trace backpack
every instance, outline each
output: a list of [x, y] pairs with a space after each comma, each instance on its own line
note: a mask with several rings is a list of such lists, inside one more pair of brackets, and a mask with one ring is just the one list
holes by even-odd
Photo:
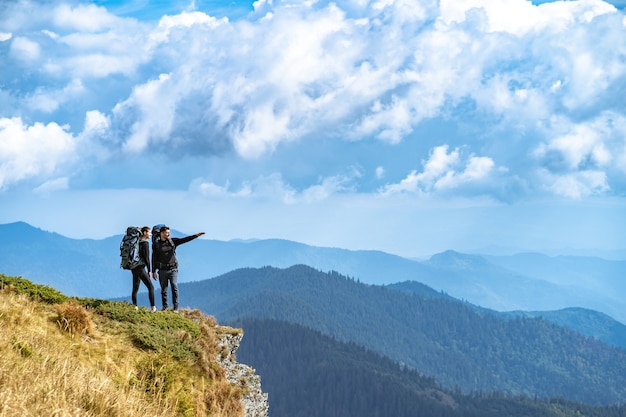
[[130, 270], [140, 266], [145, 265], [144, 261], [139, 257], [139, 242], [142, 235], [141, 228], [132, 226], [127, 228], [126, 233], [120, 244], [121, 268]]
[[160, 231], [161, 227], [165, 226], [165, 224], [158, 224], [152, 227], [152, 243], [153, 247], [154, 245], [159, 238], [160, 234]]

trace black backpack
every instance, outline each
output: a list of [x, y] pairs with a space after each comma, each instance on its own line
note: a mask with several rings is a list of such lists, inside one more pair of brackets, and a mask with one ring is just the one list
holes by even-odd
[[159, 238], [160, 234], [160, 231], [161, 227], [165, 226], [165, 224], [158, 224], [152, 227], [152, 243], [153, 247], [154, 245]]
[[136, 267], [145, 265], [144, 261], [139, 256], [139, 242], [142, 235], [141, 228], [139, 227], [132, 226], [127, 228], [126, 232], [120, 244], [120, 252], [121, 260], [120, 267], [129, 270], [136, 268]]

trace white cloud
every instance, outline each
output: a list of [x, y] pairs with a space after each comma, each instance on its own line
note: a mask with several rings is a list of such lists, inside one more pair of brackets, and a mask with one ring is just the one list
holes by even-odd
[[67, 4], [60, 4], [53, 10], [52, 23], [59, 28], [66, 30], [82, 32], [98, 32], [111, 27], [115, 25], [120, 19], [107, 12], [106, 8], [97, 6], [93, 4], [79, 4], [74, 7]]
[[506, 32], [521, 36], [532, 30], [541, 30], [545, 29], [560, 30], [565, 25], [577, 22], [588, 23], [596, 17], [616, 11], [615, 7], [600, 0], [588, 0], [547, 3], [537, 6], [528, 1], [510, 0], [442, 0], [441, 5], [441, 20], [447, 24], [464, 22], [474, 13], [481, 11], [487, 17], [487, 30], [491, 32]]
[[15, 57], [21, 61], [37, 61], [39, 58], [41, 53], [41, 49], [38, 43], [27, 38], [19, 36], [20, 37], [14, 37], [11, 43], [10, 49], [11, 55]]
[[167, 15], [164, 16], [159, 20], [158, 25], [155, 30], [150, 33], [149, 38], [152, 42], [157, 43], [166, 42], [173, 30], [182, 29], [188, 29], [195, 25], [204, 26], [210, 29], [216, 28], [218, 25], [229, 23], [227, 18], [218, 19], [201, 12], [194, 11], [192, 12], [183, 12], [178, 15], [171, 16]]
[[249, 184], [243, 184], [239, 190], [231, 191], [230, 183], [228, 182], [222, 186], [209, 181], [210, 182], [205, 181], [199, 178], [192, 181], [188, 190], [193, 194], [198, 194], [205, 197], [216, 198], [243, 198], [248, 197], [253, 193]]
[[70, 161], [76, 157], [74, 153], [76, 145], [74, 137], [62, 127], [53, 122], [46, 125], [39, 123], [29, 126], [25, 125], [20, 118], [1, 118], [0, 123], [0, 190], [22, 180], [34, 177], [46, 177], [55, 174], [63, 163]]
[[128, 131], [128, 135], [124, 142], [123, 150], [127, 152], [136, 153], [142, 152], [152, 142], [166, 142], [171, 132], [176, 101], [175, 92], [167, 88], [171, 77], [167, 74], [161, 74], [159, 77], [135, 88], [131, 97], [126, 101], [117, 105], [114, 110], [114, 115], [119, 118], [126, 119], [128, 114], [137, 113]]
[[[555, 136], [540, 144], [533, 150], [532, 155], [540, 162], [541, 166], [555, 174], [563, 174], [567, 177], [563, 182], [568, 184], [572, 183], [572, 175], [578, 179], [578, 173], [584, 173], [584, 184], [604, 184], [612, 171], [618, 171], [625, 172], [623, 163], [626, 153], [626, 116], [612, 112], [606, 112], [593, 119], [580, 123], [574, 123], [564, 118], [554, 117], [551, 121], [550, 131], [555, 133]], [[609, 191], [610, 187], [600, 186], [591, 186], [594, 191]], [[589, 193], [580, 193], [584, 195]]]
[[103, 132], [107, 131], [109, 127], [110, 123], [109, 118], [105, 115], [98, 111], [93, 110], [87, 112], [85, 122], [84, 133]]
[[277, 114], [273, 107], [268, 103], [263, 106], [259, 106], [247, 112], [242, 122], [242, 126], [234, 128], [233, 135], [233, 139], [236, 151], [244, 157], [250, 158], [259, 156], [273, 150], [278, 143], [289, 137], [289, 116], [286, 111]]
[[574, 199], [579, 199], [593, 195], [601, 194], [609, 190], [605, 173], [600, 171], [587, 170], [570, 173], [563, 175], [555, 175], [545, 170], [541, 172], [546, 189], [557, 195]]
[[63, 190], [67, 190], [69, 187], [69, 177], [62, 177], [60, 178], [56, 178], [45, 182], [39, 186], [32, 191], [39, 194], [47, 195], [54, 192]]
[[466, 186], [472, 187], [488, 178], [494, 170], [494, 161], [488, 157], [478, 157], [471, 154], [464, 160], [458, 147], [448, 153], [449, 145], [442, 145], [433, 149], [428, 160], [423, 163], [424, 168], [422, 172], [413, 171], [405, 178], [398, 183], [386, 185], [380, 192], [384, 195], [400, 193], [411, 193], [426, 194], [461, 189]]
[[72, 79], [68, 85], [61, 89], [52, 91], [41, 88], [35, 90], [32, 96], [27, 101], [29, 107], [33, 109], [48, 113], [55, 111], [62, 105], [67, 102], [78, 99], [85, 90], [85, 89], [81, 81], [77, 79]]
[[[526, 0], [447, 0], [437, 3], [413, 1], [255, 2], [255, 13], [237, 20], [218, 19], [200, 11], [187, 11], [151, 22], [119, 17], [94, 4], [42, 4], [26, 0], [9, 6], [0, 37], [10, 48], [5, 70], [0, 72], [0, 85], [11, 85], [0, 118], [20, 115], [33, 126], [56, 126], [85, 147], [99, 147], [104, 155], [158, 153], [177, 158], [211, 156], [233, 151], [249, 163], [271, 157], [300, 141], [332, 138], [337, 141], [381, 141], [394, 148], [408, 141], [426, 142], [419, 149], [434, 148], [424, 166], [385, 188], [385, 192], [446, 192], [473, 189], [478, 194], [505, 187], [509, 178], [530, 182], [538, 179], [535, 163], [555, 176], [573, 179], [595, 193], [621, 192], [614, 185], [615, 172], [625, 171], [623, 87], [626, 47], [623, 12], [600, 0], [586, 0], [547, 3], [537, 6]], [[346, 186], [320, 165], [317, 184], [313, 179], [308, 192], [291, 190], [285, 173], [271, 188], [287, 198], [324, 198]], [[442, 140], [435, 135], [419, 135], [419, 126], [436, 119], [475, 133], [475, 140], [446, 138], [453, 150], [434, 146]], [[259, 177], [272, 178], [274, 170], [251, 173], [250, 190], [260, 189]], [[388, 162], [375, 162], [388, 169], [377, 171], [377, 178], [391, 178]], [[238, 193], [224, 186], [207, 187], [207, 192]], [[549, 188], [559, 195], [577, 195], [564, 186]], [[507, 174], [494, 161], [507, 161]], [[533, 190], [545, 188], [541, 181], [528, 187]], [[518, 166], [508, 164], [511, 159], [520, 159]], [[225, 183], [208, 178], [206, 184]], [[87, 123], [80, 133], [82, 117]]]
[[348, 174], [325, 177], [319, 179], [318, 183], [307, 187], [299, 191], [293, 186], [287, 183], [278, 172], [267, 176], [261, 176], [251, 181], [246, 181], [238, 187], [234, 187], [228, 182], [222, 185], [199, 178], [192, 181], [189, 190], [192, 194], [196, 194], [215, 199], [242, 199], [260, 201], [270, 201], [276, 203], [291, 205], [296, 204], [311, 204], [329, 199], [338, 194], [355, 191], [353, 185], [355, 178], [360, 177], [361, 173], [356, 169]]
[[349, 191], [354, 191], [352, 184], [355, 177], [359, 177], [360, 175], [359, 171], [355, 171], [350, 175], [339, 175], [323, 178], [320, 182], [305, 189], [302, 193], [302, 200], [307, 203], [310, 203], [327, 200], [334, 195]]
[[626, 171], [626, 118], [622, 115], [611, 112], [605, 112], [596, 118], [580, 123], [575, 123], [559, 118], [552, 119], [553, 130], [560, 133], [548, 141], [540, 144], [534, 149], [533, 156], [539, 161], [538, 178], [544, 188], [557, 195], [575, 199], [580, 199], [595, 195], [608, 195], [613, 192], [621, 193], [620, 188], [624, 186], [623, 176]]

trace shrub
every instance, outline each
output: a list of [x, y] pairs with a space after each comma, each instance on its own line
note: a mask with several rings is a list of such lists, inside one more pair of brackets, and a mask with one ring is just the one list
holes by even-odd
[[48, 304], [60, 304], [70, 299], [67, 296], [55, 289], [45, 285], [35, 284], [30, 281], [20, 277], [11, 277], [1, 274], [0, 275], [0, 288], [7, 288], [19, 294], [26, 294], [32, 299], [41, 301]]
[[75, 303], [67, 303], [63, 304], [58, 304], [54, 306], [58, 316], [57, 322], [62, 330], [66, 331], [72, 335], [77, 335], [86, 336], [92, 334], [94, 328], [93, 323], [88, 313], [83, 306]]

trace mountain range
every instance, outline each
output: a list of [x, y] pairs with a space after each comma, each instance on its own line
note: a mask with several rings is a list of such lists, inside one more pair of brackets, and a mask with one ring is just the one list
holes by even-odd
[[592, 404], [609, 404], [626, 401], [626, 349], [611, 346], [540, 318], [512, 317], [482, 309], [448, 297], [432, 296], [397, 290], [390, 287], [364, 284], [335, 272], [323, 273], [302, 264], [285, 269], [269, 267], [240, 269], [209, 280], [181, 284], [179, 288], [186, 305], [199, 309], [226, 323], [248, 317], [285, 321], [316, 330], [339, 341], [355, 343], [432, 377], [449, 389], [459, 388], [465, 392], [495, 391], [544, 397], [561, 397]]
[[[626, 296], [626, 260], [608, 260], [595, 257], [567, 256], [552, 257], [536, 253], [526, 253], [508, 256], [464, 254], [452, 250], [433, 255], [429, 260], [418, 261], [379, 251], [355, 251], [336, 248], [316, 247], [285, 240], [224, 241], [197, 239], [180, 247], [177, 251], [180, 266], [179, 282], [199, 281], [215, 277], [239, 268], [271, 266], [285, 268], [302, 263], [323, 271], [337, 271], [367, 284], [386, 285], [409, 281], [417, 281], [434, 289], [479, 306], [500, 311], [535, 311], [558, 310], [575, 307], [599, 311], [626, 324], [626, 312], [623, 301]], [[119, 246], [122, 234], [99, 240], [85, 239], [72, 239], [36, 228], [23, 222], [0, 225], [0, 233], [7, 238], [0, 240], [0, 272], [24, 276], [36, 282], [52, 286], [70, 295], [111, 298], [126, 296], [131, 292], [130, 272], [119, 268]], [[180, 232], [172, 230], [172, 236], [184, 236]]]

